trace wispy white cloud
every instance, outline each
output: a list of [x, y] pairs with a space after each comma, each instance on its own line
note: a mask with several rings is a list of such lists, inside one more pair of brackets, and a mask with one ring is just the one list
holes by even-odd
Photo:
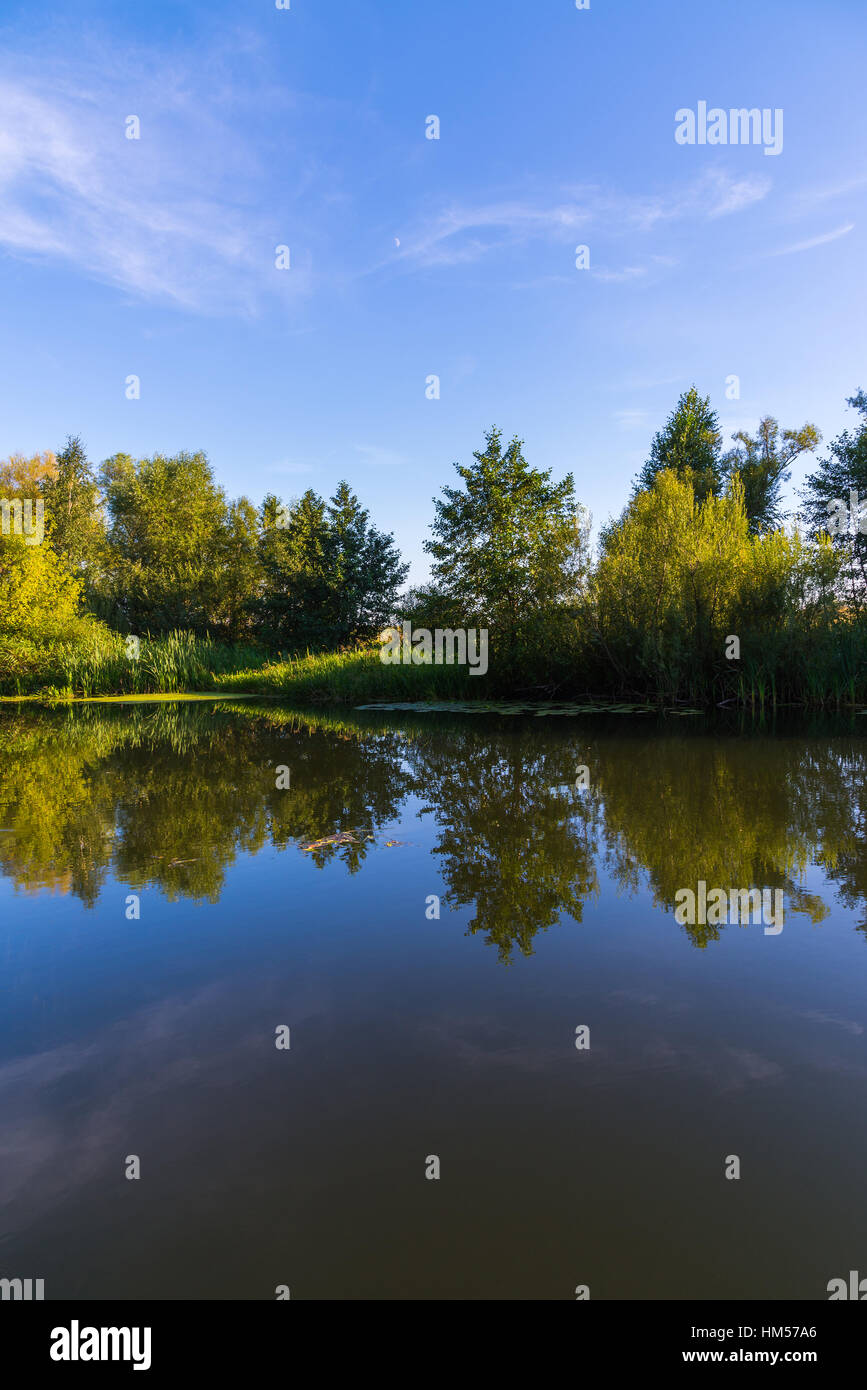
[[637, 265], [628, 265], [618, 268], [607, 266], [593, 267], [591, 273], [600, 280], [606, 283], [628, 283], [640, 280], [649, 283], [656, 283], [663, 272], [678, 264], [678, 258], [660, 254], [651, 254], [647, 259], [646, 263]]
[[862, 173], [852, 177], [846, 177], [835, 183], [802, 190], [793, 197], [792, 202], [796, 211], [802, 215], [834, 199], [867, 190], [867, 173]]
[[773, 256], [783, 256], [802, 252], [837, 240], [846, 235], [854, 229], [855, 223], [847, 223], [829, 232], [795, 244], [780, 248], [769, 253]]
[[583, 199], [594, 220], [605, 225], [626, 230], [650, 231], [660, 224], [676, 222], [680, 220], [710, 220], [740, 212], [763, 200], [771, 190], [772, 182], [768, 176], [752, 176], [734, 177], [724, 170], [712, 169], [704, 172], [690, 183], [649, 195], [620, 193], [602, 190], [594, 186], [573, 189], [574, 195]]
[[476, 260], [497, 246], [523, 243], [533, 238], [574, 232], [592, 221], [592, 213], [575, 205], [534, 206], [515, 200], [469, 206], [451, 205], [429, 219], [418, 223], [413, 233], [401, 238], [399, 254], [389, 260], [408, 261], [430, 265], [454, 265]]
[[[258, 213], [251, 214], [249, 193], [259, 173], [256, 158], [198, 90], [194, 73], [175, 74], [154, 63], [152, 73], [115, 51], [103, 69], [89, 60], [74, 68], [5, 63], [0, 70], [0, 248], [13, 256], [64, 263], [87, 275], [137, 296], [200, 311], [254, 312], [265, 294], [294, 296], [310, 287], [303, 256], [296, 256], [290, 273], [275, 268], [275, 234]], [[126, 139], [126, 116], [135, 114], [141, 120], [141, 139]]]
[[649, 391], [674, 385], [683, 385], [688, 384], [688, 373], [678, 372], [663, 376], [633, 376], [625, 380], [614, 376], [606, 385], [606, 388], [620, 395], [629, 392]]
[[751, 176], [735, 179], [716, 170], [713, 175], [706, 179], [704, 187], [710, 196], [706, 211], [707, 218], [713, 219], [738, 213], [763, 200], [771, 190], [772, 182], [769, 177]]
[[516, 291], [541, 289], [564, 284], [574, 285], [574, 275], [563, 275], [551, 274], [536, 277], [526, 280], [511, 282], [509, 288]]
[[[706, 221], [740, 212], [763, 200], [771, 189], [771, 178], [760, 176], [733, 177], [720, 170], [707, 172], [690, 185], [652, 196], [624, 194], [594, 186], [570, 187], [564, 200], [533, 203], [527, 200], [502, 199], [470, 204], [454, 203], [420, 218], [413, 227], [401, 234], [399, 248], [378, 262], [374, 269], [402, 264], [404, 269], [460, 265], [480, 260], [491, 252], [541, 239], [563, 244], [593, 232], [620, 238], [624, 233], [652, 231], [658, 224], [681, 220]], [[633, 266], [596, 272], [602, 279], [621, 280], [640, 278], [648, 271], [646, 266]], [[659, 256], [651, 258], [658, 267], [674, 261]]]
[[[309, 149], [295, 156], [281, 143], [283, 204], [275, 209], [273, 173], [249, 75], [257, 55], [244, 51], [245, 82], [238, 85], [220, 55], [173, 53], [170, 67], [155, 53], [121, 51], [114, 45], [109, 53], [89, 51], [69, 62], [8, 56], [0, 62], [0, 251], [30, 260], [60, 262], [131, 295], [198, 312], [254, 314], [270, 300], [294, 299], [325, 283], [303, 248], [328, 241], [315, 235], [316, 220], [346, 197], [338, 176], [320, 167]], [[622, 193], [593, 186], [564, 188], [547, 197], [482, 196], [471, 201], [455, 199], [415, 218], [408, 230], [387, 237], [388, 251], [370, 270], [461, 266], [477, 262], [497, 251], [544, 242], [570, 248], [581, 241], [613, 241], [680, 221], [706, 221], [740, 212], [765, 198], [771, 184], [767, 176], [736, 177], [716, 169], [686, 185], [651, 195]], [[622, 267], [610, 263], [592, 272], [603, 282], [642, 281], [671, 262], [633, 252]], [[269, 108], [295, 110], [298, 97], [268, 90]], [[276, 244], [291, 243], [292, 270], [280, 271], [274, 265]], [[123, 120], [132, 113], [142, 120], [141, 140], [126, 140]], [[337, 280], [358, 274], [345, 264], [330, 271]]]

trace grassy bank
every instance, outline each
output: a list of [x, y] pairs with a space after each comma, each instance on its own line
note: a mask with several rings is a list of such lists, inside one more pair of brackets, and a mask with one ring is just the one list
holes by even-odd
[[526, 701], [629, 702], [709, 708], [724, 704], [762, 709], [791, 705], [812, 708], [856, 708], [867, 703], [867, 630], [863, 624], [844, 623], [808, 634], [781, 632], [744, 640], [741, 660], [729, 661], [717, 651], [698, 658], [683, 647], [663, 652], [649, 644], [612, 663], [600, 647], [578, 637], [512, 651], [507, 659], [492, 648], [489, 672], [476, 676], [466, 665], [384, 665], [378, 648], [275, 659], [255, 647], [229, 646], [181, 632], [150, 640], [142, 638], [136, 658], [129, 656], [125, 639], [97, 624], [85, 625], [74, 640], [39, 642], [18, 637], [0, 637], [0, 695], [7, 697], [37, 696], [57, 700], [122, 696], [209, 694], [265, 696], [304, 706], [433, 701], [521, 700]]
[[84, 623], [75, 637], [67, 640], [39, 640], [16, 635], [0, 637], [0, 693], [7, 696], [43, 695], [56, 698], [91, 697], [114, 695], [165, 694], [215, 690], [219, 676], [248, 668], [263, 658], [251, 647], [229, 647], [179, 631], [153, 640], [142, 639], [135, 660], [128, 655], [126, 639], [96, 623]]
[[42, 642], [16, 637], [0, 637], [0, 695], [11, 697], [39, 696], [57, 700], [105, 697], [218, 693], [262, 695], [312, 704], [345, 704], [376, 700], [459, 699], [481, 693], [473, 688], [484, 683], [484, 678], [470, 678], [465, 666], [385, 666], [379, 658], [379, 648], [274, 660], [254, 647], [227, 646], [180, 631], [161, 638], [141, 639], [136, 658], [129, 657], [125, 638], [94, 624], [75, 640]]
[[489, 695], [491, 690], [484, 677], [471, 677], [467, 667], [446, 665], [392, 666], [381, 662], [378, 648], [335, 654], [307, 655], [293, 659], [269, 662], [256, 668], [221, 674], [214, 679], [216, 687], [229, 693], [242, 692], [278, 697], [304, 704], [354, 704], [381, 701], [461, 700]]

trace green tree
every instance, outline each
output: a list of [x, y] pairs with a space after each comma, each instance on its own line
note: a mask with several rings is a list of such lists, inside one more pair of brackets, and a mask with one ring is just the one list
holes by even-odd
[[[841, 755], [837, 739], [777, 739], [766, 735], [717, 738], [699, 723], [671, 721], [650, 738], [618, 740], [603, 736], [590, 741], [582, 758], [596, 770], [587, 796], [604, 828], [606, 869], [621, 891], [636, 892], [645, 878], [656, 905], [672, 913], [679, 890], [703, 880], [709, 886], [754, 885], [784, 888], [786, 913], [806, 913], [815, 924], [827, 917], [830, 909], [804, 882], [804, 865], [819, 859], [830, 872], [852, 842], [846, 814], [857, 813], [864, 796], [856, 768], [865, 754]], [[700, 923], [679, 928], [702, 950], [732, 928]], [[677, 816], [659, 816], [661, 804], [678, 806]]]
[[56, 553], [45, 540], [39, 544], [29, 544], [25, 535], [12, 534], [0, 536], [0, 636], [17, 635], [37, 639], [62, 638], [75, 629], [80, 606], [80, 584], [65, 568]]
[[[402, 742], [368, 732], [340, 738], [277, 712], [267, 717], [236, 706], [234, 712], [183, 704], [132, 707], [90, 706], [73, 710], [24, 708], [6, 721], [0, 773], [0, 815], [6, 832], [0, 839], [0, 872], [22, 886], [49, 884], [94, 906], [109, 873], [136, 891], [157, 885], [170, 901], [186, 898], [218, 901], [228, 868], [240, 853], [255, 854], [268, 844], [298, 852], [297, 843], [323, 840], [307, 857], [320, 868], [338, 859], [349, 873], [359, 872], [381, 828], [395, 821], [411, 783]], [[276, 790], [273, 768], [286, 761], [293, 769], [291, 790]], [[332, 843], [325, 837], [344, 830], [352, 832], [349, 841]]]
[[400, 588], [406, 578], [410, 566], [402, 563], [392, 535], [383, 533], [369, 523], [369, 512], [363, 508], [347, 483], [342, 480], [328, 506], [327, 513], [329, 570], [332, 584], [330, 612], [331, 645], [340, 646], [373, 636], [381, 630], [394, 614]]
[[213, 562], [213, 591], [210, 603], [211, 627], [226, 640], [234, 642], [254, 637], [256, 603], [262, 591], [264, 577], [259, 555], [259, 522], [257, 510], [247, 498], [243, 497], [229, 503], [222, 523], [217, 533]]
[[827, 593], [833, 585], [836, 563], [828, 545], [806, 546], [799, 536], [778, 531], [762, 536], [750, 535], [741, 485], [736, 478], [728, 495], [697, 502], [691, 481], [669, 470], [659, 474], [650, 490], [637, 493], [620, 521], [608, 529], [592, 582], [590, 610], [594, 636], [608, 664], [620, 675], [623, 688], [675, 697], [699, 698], [716, 688], [727, 693], [737, 670], [724, 654], [728, 634], [739, 634], [744, 662], [758, 660], [763, 650], [793, 627], [807, 641], [812, 625], [827, 622]]
[[496, 948], [501, 963], [508, 964], [516, 951], [526, 956], [533, 954], [535, 935], [558, 924], [564, 916], [581, 923], [585, 901], [599, 896], [593, 825], [580, 794], [563, 786], [564, 745], [531, 719], [519, 739], [488, 730], [464, 727], [450, 731], [449, 740], [423, 732], [413, 736], [406, 757], [415, 776], [417, 793], [423, 800], [422, 815], [432, 814], [439, 834], [430, 851], [438, 859], [450, 909], [468, 908], [467, 934], [482, 933], [486, 943]]
[[392, 537], [371, 525], [368, 514], [346, 482], [341, 482], [328, 504], [311, 490], [287, 506], [271, 495], [265, 499], [261, 512], [260, 560], [264, 577], [263, 594], [257, 606], [265, 642], [287, 650], [317, 650], [344, 646], [376, 634], [392, 616], [408, 566], [402, 564]]
[[791, 463], [803, 452], [812, 452], [817, 446], [821, 437], [816, 427], [808, 422], [798, 430], [788, 429], [781, 431], [777, 420], [768, 415], [760, 421], [755, 437], [741, 430], [732, 436], [736, 446], [722, 460], [730, 483], [737, 476], [743, 489], [744, 501], [750, 532], [755, 533], [777, 530], [785, 520], [781, 496], [782, 484], [791, 478]]
[[497, 638], [503, 633], [506, 649], [513, 650], [518, 633], [540, 618], [577, 601], [586, 575], [588, 518], [585, 510], [575, 500], [572, 474], [557, 483], [551, 481], [551, 470], [541, 471], [531, 467], [523, 456], [523, 442], [516, 437], [504, 448], [501, 431], [495, 427], [486, 434], [484, 451], [474, 451], [474, 464], [456, 466], [464, 488], [444, 487], [442, 497], [434, 500], [433, 538], [425, 542], [425, 550], [433, 556], [433, 584], [450, 608], [462, 614], [465, 620], [487, 623]]
[[692, 484], [697, 502], [703, 502], [707, 496], [719, 496], [723, 485], [723, 467], [720, 456], [722, 440], [716, 412], [711, 409], [709, 397], [701, 397], [693, 385], [680, 396], [676, 406], [663, 429], [654, 436], [649, 457], [638, 476], [632, 494], [651, 488], [659, 472], [671, 469], [679, 478], [687, 478]]
[[52, 452], [46, 451], [29, 457], [18, 454], [11, 454], [6, 460], [0, 461], [0, 498], [37, 498], [41, 493], [43, 479], [54, 476], [56, 469], [56, 458]]
[[227, 599], [227, 589], [236, 583], [231, 574], [241, 553], [250, 576], [254, 573], [255, 545], [246, 507], [240, 502], [232, 512], [222, 489], [215, 483], [211, 466], [203, 452], [134, 460], [120, 453], [102, 464], [101, 479], [109, 521], [108, 550], [100, 606], [102, 615], [122, 629], [157, 633], [183, 628], [202, 634], [237, 624], [237, 596]]
[[263, 591], [257, 610], [262, 638], [268, 645], [289, 651], [317, 650], [327, 644], [329, 628], [328, 615], [331, 598], [331, 576], [329, 570], [329, 535], [325, 501], [309, 488], [300, 498], [287, 505], [273, 495], [266, 496], [262, 506], [259, 557], [263, 573]]
[[846, 430], [831, 443], [829, 456], [818, 461], [817, 469], [808, 476], [801, 492], [806, 520], [813, 535], [828, 534], [841, 560], [840, 583], [841, 597], [860, 615], [867, 606], [867, 392], [860, 390], [847, 400], [847, 404], [859, 413], [860, 419], [854, 430]]
[[92, 467], [80, 438], [69, 436], [63, 448], [56, 456], [54, 470], [42, 478], [40, 486], [46, 509], [46, 524], [50, 543], [70, 572], [82, 578], [87, 585], [94, 581], [102, 557], [105, 543], [105, 530], [100, 506], [99, 487]]

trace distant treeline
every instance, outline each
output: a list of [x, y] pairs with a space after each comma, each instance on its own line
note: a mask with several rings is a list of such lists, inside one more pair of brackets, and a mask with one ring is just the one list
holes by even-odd
[[[180, 629], [226, 641], [254, 640], [275, 648], [324, 648], [348, 644], [377, 632], [391, 614], [406, 573], [391, 537], [378, 531], [346, 483], [341, 483], [328, 504], [311, 490], [287, 505], [268, 495], [257, 510], [247, 498], [228, 500], [203, 453], [139, 459], [121, 453], [105, 461], [96, 473], [79, 438], [70, 438], [60, 454], [12, 458], [0, 466], [0, 497], [43, 497], [47, 548], [27, 546], [31, 554], [17, 557], [29, 571], [40, 572], [53, 592], [62, 589], [76, 611], [90, 613], [121, 633], [166, 633]], [[62, 579], [74, 580], [75, 594], [63, 586]], [[16, 576], [20, 586], [27, 586], [23, 571]]]
[[310, 489], [299, 498], [228, 499], [203, 453], [138, 459], [119, 453], [94, 469], [79, 438], [70, 438], [58, 455], [14, 456], [0, 466], [0, 499], [43, 499], [45, 539], [5, 533], [0, 541], [0, 682], [25, 679], [31, 650], [53, 643], [93, 643], [95, 633], [153, 635], [184, 631], [194, 638], [244, 647], [265, 656], [341, 651], [368, 644], [389, 621], [406, 617], [418, 627], [487, 627], [490, 637], [489, 693], [631, 694], [672, 699], [864, 700], [867, 690], [867, 396], [862, 390], [848, 400], [857, 421], [816, 458], [800, 496], [799, 517], [786, 516], [781, 497], [795, 458], [821, 446], [814, 424], [783, 429], [773, 417], [762, 418], [755, 435], [739, 431], [727, 450], [711, 403], [691, 387], [657, 434], [622, 513], [604, 525], [595, 552], [590, 549], [590, 517], [577, 498], [572, 474], [558, 481], [527, 463], [520, 438], [506, 443], [496, 427], [435, 501], [430, 538], [431, 582], [403, 593], [407, 573], [392, 535], [378, 529], [345, 481], [328, 502]]

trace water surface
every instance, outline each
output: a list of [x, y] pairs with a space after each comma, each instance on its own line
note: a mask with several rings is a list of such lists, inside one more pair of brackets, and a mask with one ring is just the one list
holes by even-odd
[[[274, 706], [165, 704], [0, 712], [0, 1276], [45, 1278], [47, 1298], [272, 1298], [281, 1284], [296, 1298], [570, 1298], [583, 1283], [594, 1298], [826, 1298], [827, 1280], [867, 1266], [867, 903], [865, 716], [760, 728], [671, 719], [291, 714]], [[761, 924], [679, 925], [674, 895], [698, 884], [783, 891], [784, 930], [768, 935]], [[139, 1156], [141, 1178], [125, 1177], [129, 1155]], [[574, 1046], [580, 1025], [590, 1028], [589, 1050]], [[740, 1179], [725, 1178], [730, 1155], [740, 1158]], [[424, 1176], [435, 1154], [441, 1178]]]

